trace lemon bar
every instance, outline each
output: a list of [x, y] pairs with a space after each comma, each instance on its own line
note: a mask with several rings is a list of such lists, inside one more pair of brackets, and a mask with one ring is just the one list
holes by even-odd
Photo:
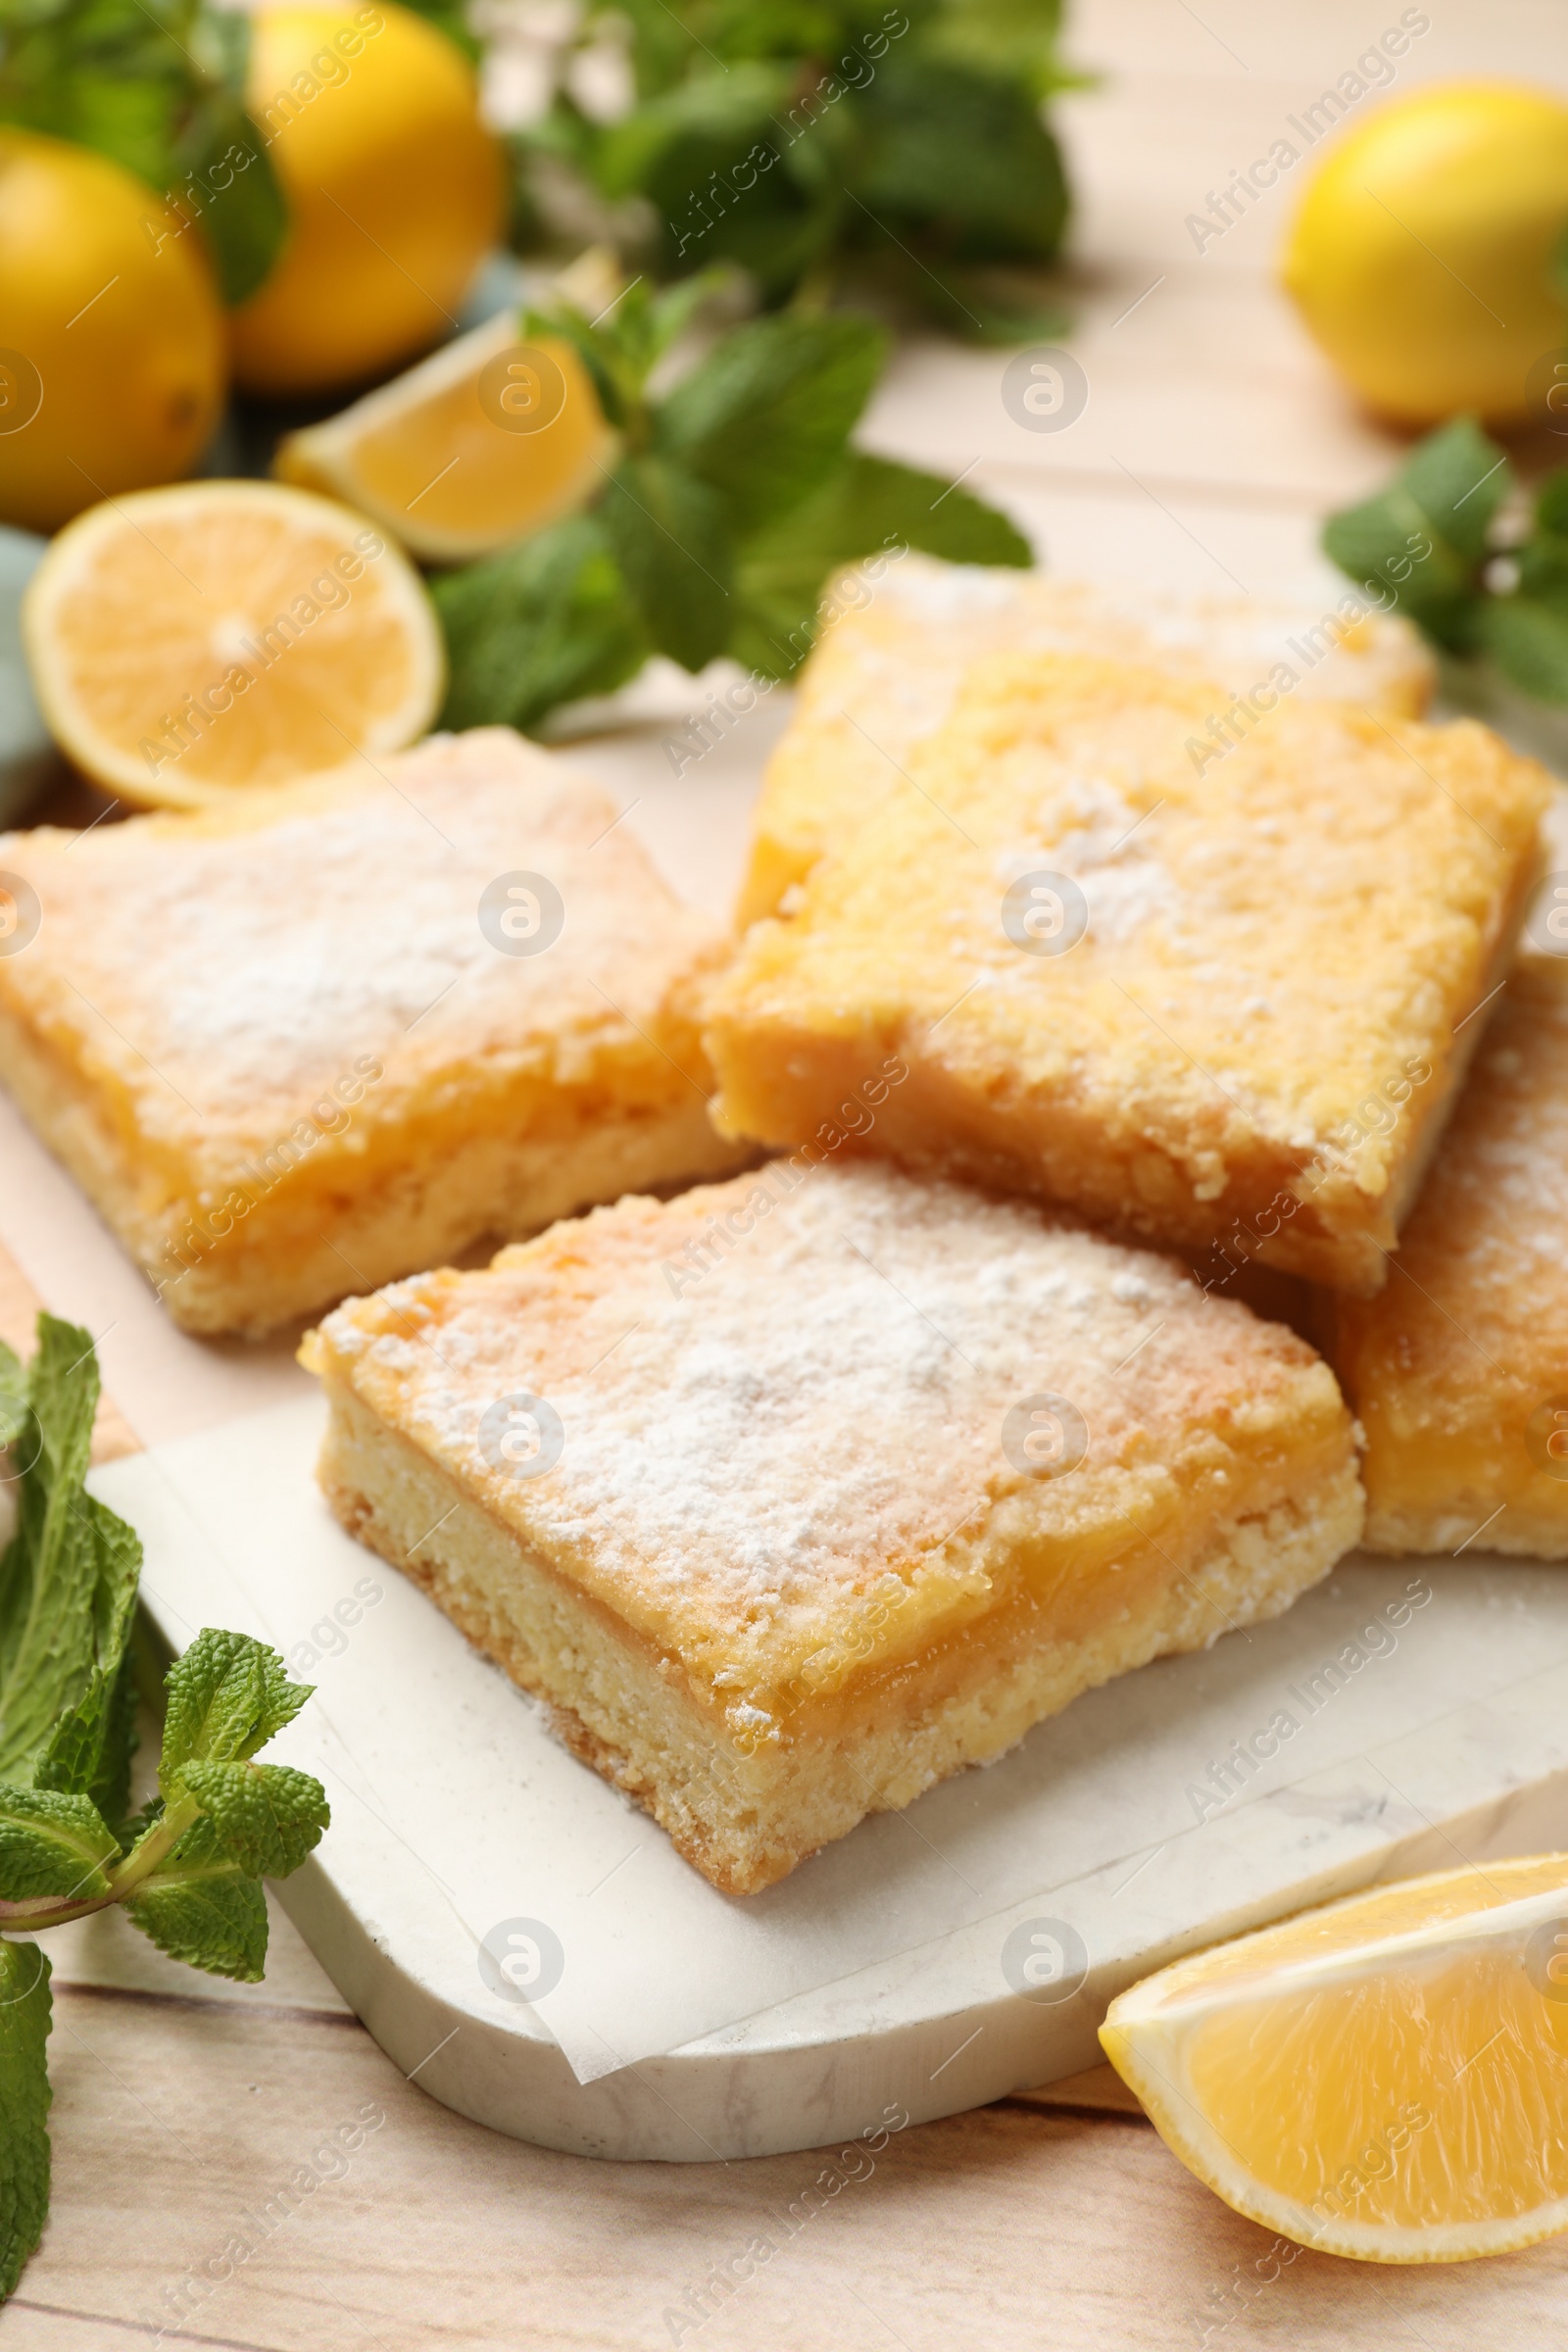
[[373, 769], [248, 800], [231, 811], [0, 836], [0, 883], [15, 913], [0, 955], [0, 1079], [188, 1331], [257, 1335], [344, 1296], [454, 1254], [482, 1237], [517, 1238], [585, 1203], [739, 1165], [707, 1117], [710, 1078], [698, 1042], [697, 994], [722, 944], [714, 928], [674, 901], [604, 795], [508, 730], [437, 738]]
[[737, 913], [742, 925], [777, 910], [781, 898], [862, 813], [908, 786], [901, 771], [913, 748], [947, 719], [968, 666], [994, 654], [1021, 652], [1092, 656], [1221, 682], [1210, 709], [1216, 717], [1289, 668], [1299, 694], [1359, 702], [1386, 716], [1420, 717], [1435, 686], [1435, 663], [1416, 631], [1402, 617], [1364, 611], [1365, 600], [1348, 591], [1330, 607], [1187, 594], [1130, 583], [1113, 588], [1016, 569], [949, 564], [908, 554], [896, 564], [884, 556], [841, 573], [824, 593], [821, 634], [800, 676], [794, 718], [769, 762], [755, 817], [751, 857]]
[[832, 1130], [852, 1073], [892, 1052], [910, 1068], [874, 1125], [847, 1146], [1071, 1206], [1091, 1219], [1191, 1252], [1227, 1251], [1340, 1288], [1372, 1293], [1515, 937], [1539, 865], [1538, 824], [1549, 780], [1480, 725], [1391, 721], [1344, 704], [1286, 700], [1221, 752], [1204, 730], [1212, 687], [1084, 659], [1003, 657], [972, 670], [949, 723], [909, 756], [910, 788], [870, 814], [799, 885], [788, 913], [754, 925], [711, 996], [706, 1041], [721, 1089], [714, 1116], [730, 1132], [787, 1146]]
[[1522, 961], [1507, 987], [1395, 1259], [1388, 1288], [1374, 1302], [1339, 1302], [1336, 1355], [1367, 1434], [1368, 1544], [1385, 1552], [1473, 1549], [1568, 1559], [1568, 963], [1535, 956]]
[[[1327, 1365], [1295, 1335], [1201, 1296], [1181, 1267], [1035, 1210], [866, 1162], [844, 1166], [804, 1154], [670, 1200], [627, 1200], [502, 1252], [488, 1270], [432, 1272], [340, 1306], [305, 1344], [331, 1402], [320, 1483], [342, 1524], [423, 1586], [469, 1639], [551, 1706], [560, 1737], [654, 1814], [686, 1858], [726, 1893], [760, 1890], [869, 1813], [899, 1808], [958, 1767], [994, 1758], [1080, 1692], [1163, 1652], [1205, 1645], [1227, 1627], [1280, 1612], [1356, 1541], [1363, 1513], [1351, 1423]], [[897, 1083], [881, 1071], [861, 1082], [867, 1100]]]

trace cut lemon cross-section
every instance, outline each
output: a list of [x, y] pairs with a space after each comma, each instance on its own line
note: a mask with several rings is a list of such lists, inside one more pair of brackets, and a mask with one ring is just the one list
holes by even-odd
[[201, 808], [248, 787], [275, 784], [403, 747], [429, 728], [444, 691], [444, 660], [439, 628], [423, 586], [403, 554], [365, 516], [326, 500], [260, 481], [204, 481], [138, 493], [89, 509], [59, 534], [30, 581], [23, 605], [23, 634], [40, 707], [63, 751], [107, 790], [143, 805]]
[[1517, 2248], [1568, 2228], [1568, 1853], [1473, 1867], [1373, 1889], [1173, 1964], [1116, 1998], [1100, 2033], [1106, 2053], [1180, 2159], [1232, 2207], [1293, 2240], [1333, 2254], [1392, 2263], [1453, 2261]]
[[279, 446], [273, 468], [281, 479], [343, 498], [369, 514], [419, 558], [437, 563], [466, 561], [523, 536], [580, 506], [600, 489], [612, 462], [613, 438], [582, 363], [567, 342], [554, 336], [520, 338], [514, 315], [504, 312], [329, 419], [291, 433]]

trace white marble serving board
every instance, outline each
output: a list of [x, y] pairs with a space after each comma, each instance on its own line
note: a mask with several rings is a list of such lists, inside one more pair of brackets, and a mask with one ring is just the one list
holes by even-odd
[[[472, 1651], [419, 1592], [349, 1540], [329, 1517], [310, 1478], [321, 1409], [309, 1397], [109, 1464], [93, 1485], [145, 1538], [144, 1596], [174, 1646], [214, 1620], [270, 1638], [318, 1690], [279, 1751], [325, 1780], [335, 1819], [318, 1857], [282, 1891], [318, 1956], [395, 2060], [447, 2102], [499, 2128], [583, 2152], [672, 2157], [760, 2153], [860, 2131], [895, 2100], [914, 2116], [950, 2112], [1091, 2062], [1094, 2026], [1111, 1992], [1170, 1953], [1393, 1870], [1568, 1841], [1568, 1579], [1561, 1570], [1487, 1560], [1348, 1563], [1285, 1617], [1110, 1684], [1037, 1730], [1006, 1759], [935, 1788], [904, 1814], [871, 1820], [761, 1898], [723, 1898], [681, 1862], [659, 1831], [549, 1738], [538, 1710]], [[1068, 1999], [1025, 1997], [1004, 1974], [1006, 1937], [1029, 1920], [1063, 1922], [1083, 1943], [1087, 1980]], [[561, 1981], [531, 2007], [486, 1981], [480, 1948], [500, 1928], [539, 1922], [562, 1952]], [[1277, 1749], [1241, 1777], [1235, 1746]], [[1228, 1758], [1236, 1794], [1221, 1800], [1211, 1769]]]
[[[385, 2049], [438, 2098], [496, 2128], [582, 2153], [677, 2159], [765, 2153], [861, 2132], [895, 2102], [917, 2119], [955, 2111], [1091, 2063], [1096, 2023], [1112, 1991], [1172, 1953], [1381, 1875], [1568, 1842], [1568, 1575], [1497, 1561], [1348, 1563], [1280, 1622], [1123, 1679], [1036, 1730], [1012, 1756], [862, 1827], [761, 1898], [726, 1900], [681, 1863], [656, 1829], [548, 1739], [532, 1706], [472, 1653], [423, 1596], [342, 1536], [309, 1477], [320, 1406], [288, 1348], [196, 1343], [175, 1331], [81, 1198], [0, 1099], [0, 1236], [52, 1306], [93, 1330], [111, 1393], [149, 1451], [99, 1472], [98, 1488], [146, 1537], [148, 1603], [176, 1647], [204, 1621], [245, 1625], [311, 1665], [320, 1694], [287, 1737], [290, 1753], [327, 1781], [335, 1814], [330, 1838], [282, 1892], [311, 1945]], [[730, 900], [760, 760], [786, 713], [782, 692], [679, 777], [658, 728], [566, 755], [612, 786], [673, 884], [717, 914]], [[1192, 1796], [1237, 1740], [1250, 1740], [1357, 1632], [1381, 1621], [1366, 1660], [1222, 1808]], [[561, 1982], [533, 2006], [490, 1989], [477, 1955], [492, 1929], [542, 1921], [564, 1954]], [[1085, 1946], [1087, 1975], [1070, 1998], [1023, 1996], [1003, 1972], [1007, 1937], [1041, 1920], [1063, 1923]], [[381, 1591], [334, 1654], [311, 1633], [368, 1576]], [[1433, 1596], [1389, 1628], [1412, 1579]]]

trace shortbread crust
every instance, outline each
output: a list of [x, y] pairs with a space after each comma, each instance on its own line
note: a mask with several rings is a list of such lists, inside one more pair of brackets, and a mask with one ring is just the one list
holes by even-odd
[[[141, 817], [75, 836], [50, 829], [0, 837], [0, 864], [37, 894], [37, 934], [0, 960], [0, 1077], [187, 1330], [257, 1335], [358, 1290], [456, 1254], [482, 1237], [516, 1238], [589, 1202], [736, 1166], [737, 1149], [714, 1136], [705, 1106], [711, 1080], [697, 1038], [697, 998], [723, 946], [711, 924], [675, 902], [605, 795], [507, 729], [433, 739], [413, 753], [212, 815]], [[512, 951], [548, 931], [559, 912], [563, 928], [539, 953]]]
[[909, 786], [903, 772], [914, 748], [948, 719], [967, 669], [985, 657], [1011, 652], [1090, 656], [1218, 682], [1211, 710], [1216, 717], [1288, 667], [1301, 696], [1354, 701], [1388, 717], [1420, 717], [1434, 690], [1437, 666], [1416, 630], [1397, 614], [1352, 617], [1362, 600], [1348, 594], [1325, 609], [1276, 600], [1200, 595], [1130, 583], [1109, 587], [1035, 571], [950, 564], [913, 554], [851, 567], [828, 584], [819, 638], [800, 676], [792, 723], [770, 759], [755, 815], [749, 866], [737, 912], [742, 925], [778, 910], [781, 898], [854, 823]]
[[1367, 1434], [1368, 1546], [1389, 1553], [1465, 1550], [1568, 1559], [1568, 963], [1534, 956], [1520, 963], [1506, 990], [1403, 1237], [1385, 1293], [1368, 1304], [1340, 1302], [1335, 1353]]
[[[1285, 701], [1222, 757], [1202, 753], [1208, 687], [1099, 662], [1013, 656], [972, 669], [950, 722], [910, 756], [910, 789], [864, 819], [794, 893], [788, 915], [756, 923], [712, 996], [706, 1042], [719, 1081], [718, 1123], [771, 1145], [797, 1144], [829, 1128], [853, 1071], [894, 1052], [911, 1070], [870, 1135], [845, 1146], [1067, 1204], [1095, 1221], [1193, 1252], [1228, 1251], [1345, 1290], [1373, 1294], [1504, 968], [1540, 863], [1537, 827], [1550, 780], [1479, 724], [1390, 721], [1342, 704]], [[1006, 929], [1010, 900], [1045, 877], [1043, 941]]]
[[[653, 1812], [689, 1861], [727, 1892], [758, 1891], [870, 1812], [900, 1808], [939, 1778], [1001, 1754], [1039, 1719], [1108, 1677], [1283, 1608], [1356, 1541], [1362, 1516], [1352, 1425], [1328, 1368], [1294, 1335], [1200, 1296], [1183, 1268], [1036, 1210], [871, 1164], [804, 1166], [799, 1158], [669, 1201], [626, 1200], [503, 1252], [488, 1271], [432, 1273], [340, 1307], [306, 1344], [332, 1405], [321, 1484], [343, 1524], [425, 1587], [469, 1637], [549, 1705], [567, 1743]], [[1033, 1411], [1048, 1473], [1034, 1474], [1018, 1432]], [[510, 1466], [499, 1434], [520, 1412], [519, 1466]]]

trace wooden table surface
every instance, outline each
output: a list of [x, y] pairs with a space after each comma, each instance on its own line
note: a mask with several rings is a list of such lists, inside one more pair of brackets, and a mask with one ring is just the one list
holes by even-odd
[[[1116, 2352], [1205, 2343], [1452, 2348], [1568, 2346], [1568, 2239], [1483, 2265], [1392, 2272], [1305, 2253], [1283, 2265], [1269, 2236], [1228, 2211], [1179, 2167], [1108, 2071], [893, 2137], [873, 2170], [792, 2236], [777, 2219], [817, 2171], [810, 2155], [702, 2166], [597, 2164], [510, 2141], [448, 2113], [404, 2079], [359, 2026], [273, 1902], [272, 1961], [264, 1986], [233, 1987], [168, 1963], [116, 1915], [88, 1920], [55, 1937], [54, 2209], [46, 2239], [0, 2323], [3, 2351], [94, 2352], [154, 2339], [291, 2352], [557, 2346], [836, 2352], [843, 2345]], [[1252, 591], [1332, 586], [1314, 563], [1317, 516], [1386, 474], [1398, 447], [1348, 405], [1302, 339], [1268, 274], [1305, 167], [1200, 255], [1186, 220], [1358, 59], [1400, 10], [1330, 0], [1100, 0], [1074, 13], [1071, 54], [1108, 78], [1062, 106], [1079, 200], [1070, 294], [1091, 402], [1070, 431], [1023, 435], [1001, 408], [1001, 357], [918, 341], [897, 361], [868, 426], [878, 446], [956, 471], [1016, 514], [1054, 569]], [[1430, 0], [1431, 28], [1413, 39], [1394, 86], [1477, 72], [1568, 83], [1568, 24], [1558, 0]], [[698, 2326], [689, 2301], [717, 2263], [770, 2232], [780, 2249]], [[347, 2160], [321, 2153], [298, 2208], [269, 2229], [266, 2202], [357, 2118], [366, 2137]], [[36, 1302], [12, 1261], [0, 1257], [0, 1331], [25, 1344]], [[107, 1405], [100, 1453], [135, 1443]]]

